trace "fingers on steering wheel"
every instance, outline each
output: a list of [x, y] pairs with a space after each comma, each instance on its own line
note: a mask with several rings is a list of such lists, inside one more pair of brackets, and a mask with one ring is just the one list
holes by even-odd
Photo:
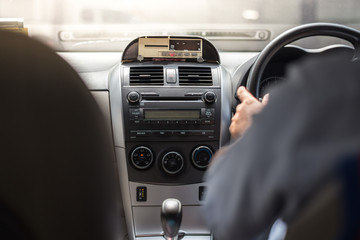
[[236, 109], [236, 113], [237, 113], [241, 112], [244, 107], [242, 104], [238, 104], [240, 105], [237, 105]]
[[238, 88], [237, 93], [237, 94], [239, 98], [242, 103], [250, 104], [258, 100], [243, 86], [242, 86]]

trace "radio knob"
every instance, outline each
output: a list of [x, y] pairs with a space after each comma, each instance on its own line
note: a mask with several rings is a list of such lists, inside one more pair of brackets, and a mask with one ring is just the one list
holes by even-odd
[[216, 94], [214, 92], [210, 91], [206, 92], [205, 92], [203, 97], [205, 102], [210, 103], [211, 103], [215, 102], [216, 98]]
[[205, 169], [209, 164], [211, 160], [213, 153], [211, 149], [209, 147], [205, 146], [200, 146], [193, 150], [192, 157], [193, 164], [197, 167], [201, 169]]
[[182, 156], [179, 153], [175, 152], [167, 152], [162, 159], [162, 166], [164, 171], [169, 174], [173, 175], [179, 173], [182, 169], [184, 165], [184, 161]]
[[128, 92], [127, 98], [130, 103], [136, 103], [140, 101], [140, 94], [138, 92], [134, 91], [133, 91], [129, 93]]
[[131, 161], [134, 166], [138, 169], [143, 170], [149, 168], [150, 166], [153, 162], [153, 155], [152, 151], [148, 148], [144, 146], [139, 146], [132, 151], [131, 156]]

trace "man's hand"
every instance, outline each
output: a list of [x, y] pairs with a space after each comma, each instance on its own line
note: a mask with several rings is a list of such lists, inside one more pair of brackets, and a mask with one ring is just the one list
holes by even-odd
[[254, 114], [260, 113], [267, 103], [269, 98], [269, 94], [265, 95], [262, 102], [260, 102], [244, 87], [242, 86], [237, 89], [237, 94], [241, 102], [236, 108], [236, 112], [233, 117], [231, 124], [229, 128], [232, 138], [238, 138], [242, 136], [245, 132], [252, 124], [252, 118]]

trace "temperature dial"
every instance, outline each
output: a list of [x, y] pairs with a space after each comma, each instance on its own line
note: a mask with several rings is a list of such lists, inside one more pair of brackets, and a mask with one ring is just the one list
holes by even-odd
[[184, 165], [184, 161], [182, 156], [179, 153], [175, 152], [167, 152], [162, 159], [162, 166], [164, 171], [169, 174], [175, 174], [179, 173], [182, 169]]
[[150, 167], [153, 161], [153, 155], [152, 151], [148, 148], [143, 146], [139, 146], [132, 151], [131, 156], [131, 161], [134, 166], [139, 169], [146, 169]]
[[205, 169], [209, 164], [211, 160], [213, 153], [211, 149], [209, 147], [205, 146], [200, 146], [193, 150], [192, 157], [193, 164], [197, 167], [201, 169]]

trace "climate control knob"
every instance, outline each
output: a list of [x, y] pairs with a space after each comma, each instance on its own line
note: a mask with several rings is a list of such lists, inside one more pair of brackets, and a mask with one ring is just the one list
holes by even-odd
[[184, 161], [182, 155], [177, 152], [169, 152], [165, 154], [162, 159], [162, 167], [165, 172], [169, 174], [175, 174], [179, 173], [182, 169], [184, 165]]
[[132, 92], [128, 93], [127, 98], [130, 103], [136, 103], [140, 101], [140, 98], [141, 96], [138, 92], [134, 91], [130, 91]]
[[209, 147], [205, 146], [200, 146], [193, 150], [192, 157], [193, 164], [197, 167], [201, 169], [205, 169], [209, 164], [211, 160], [213, 153], [211, 149]]
[[211, 91], [208, 91], [204, 93], [203, 98], [206, 103], [211, 103], [215, 102], [216, 98], [216, 94], [215, 93]]
[[131, 156], [131, 161], [134, 166], [138, 169], [144, 170], [145, 169], [149, 168], [153, 162], [153, 158], [154, 159], [152, 151], [148, 148], [144, 146], [139, 146], [132, 151]]

